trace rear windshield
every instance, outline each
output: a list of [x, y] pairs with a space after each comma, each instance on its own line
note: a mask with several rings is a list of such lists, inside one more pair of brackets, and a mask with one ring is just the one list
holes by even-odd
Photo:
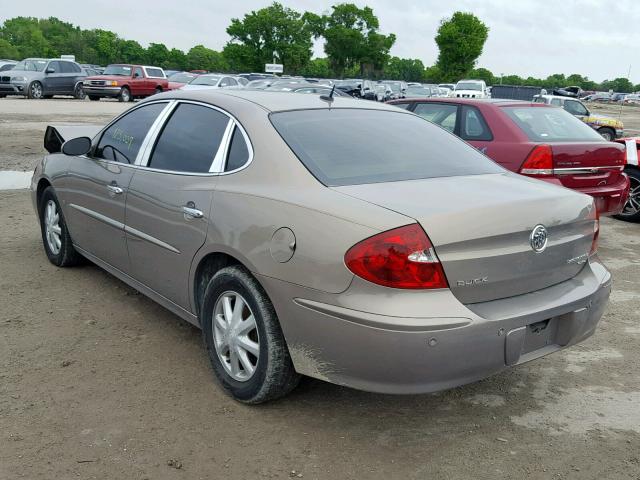
[[527, 136], [531, 140], [537, 142], [563, 142], [586, 141], [602, 141], [602, 137], [590, 127], [561, 108], [553, 108], [525, 106], [521, 107], [503, 107], [504, 111]]
[[328, 186], [336, 186], [388, 182], [439, 177], [501, 173], [503, 169], [472, 147], [443, 129], [417, 116], [403, 112], [383, 111], [360, 109], [333, 109], [302, 110], [274, 113], [270, 117], [275, 128], [305, 166], [319, 181]]

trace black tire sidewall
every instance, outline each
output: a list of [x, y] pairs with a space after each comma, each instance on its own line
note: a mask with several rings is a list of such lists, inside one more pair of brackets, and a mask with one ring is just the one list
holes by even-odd
[[[231, 268], [226, 268], [217, 273], [210, 282], [206, 290], [200, 318], [205, 345], [214, 373], [224, 388], [240, 401], [249, 401], [257, 395], [265, 381], [269, 356], [269, 342], [265, 322], [272, 321], [272, 310], [264, 302], [270, 303], [266, 295], [257, 288], [255, 282], [247, 281], [246, 273], [239, 269]], [[250, 379], [244, 382], [240, 382], [229, 376], [218, 357], [214, 344], [211, 320], [217, 299], [224, 293], [232, 291], [241, 295], [250, 307], [255, 319], [258, 332], [260, 348], [260, 356], [255, 373]]]
[[[65, 219], [59, 202], [52, 187], [47, 187], [43, 193], [38, 207], [41, 233], [44, 250], [50, 262], [57, 266], [63, 266], [66, 257], [70, 248], [73, 249], [68, 232]], [[45, 209], [50, 199], [55, 202], [57, 211], [59, 216], [59, 225], [61, 229], [61, 246], [58, 254], [53, 253], [50, 249], [46, 237], [44, 221]]]

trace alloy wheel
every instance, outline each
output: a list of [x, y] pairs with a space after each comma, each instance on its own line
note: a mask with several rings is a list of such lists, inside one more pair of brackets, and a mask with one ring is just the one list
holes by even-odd
[[52, 200], [48, 200], [45, 210], [44, 222], [45, 226], [45, 234], [48, 246], [50, 250], [54, 255], [59, 255], [61, 248], [61, 235], [62, 233], [60, 225], [60, 218], [56, 203]]
[[229, 290], [221, 295], [216, 302], [213, 313], [212, 324], [213, 339], [217, 355], [227, 374], [237, 381], [246, 382], [255, 374], [260, 354], [260, 341], [255, 318], [246, 300], [238, 293]]
[[630, 216], [635, 215], [640, 212], [640, 180], [634, 177], [630, 177], [630, 189], [628, 198], [623, 210], [620, 215], [623, 216]]
[[32, 83], [31, 88], [32, 97], [38, 99], [42, 97], [42, 87], [39, 82], [36, 82]]

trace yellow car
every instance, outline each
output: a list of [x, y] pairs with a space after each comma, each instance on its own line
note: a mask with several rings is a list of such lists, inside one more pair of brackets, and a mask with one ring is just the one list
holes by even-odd
[[565, 110], [578, 118], [598, 132], [601, 136], [607, 140], [612, 141], [624, 135], [624, 127], [622, 122], [611, 117], [591, 113], [582, 102], [574, 98], [550, 95], [538, 95], [534, 97], [534, 102], [539, 103], [544, 103], [561, 107]]

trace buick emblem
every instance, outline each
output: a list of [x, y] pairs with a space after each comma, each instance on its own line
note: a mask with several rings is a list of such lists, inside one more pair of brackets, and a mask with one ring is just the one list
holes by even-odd
[[530, 237], [530, 244], [532, 249], [537, 253], [543, 252], [546, 248], [548, 240], [548, 233], [546, 229], [543, 225], [536, 225], [532, 231]]

